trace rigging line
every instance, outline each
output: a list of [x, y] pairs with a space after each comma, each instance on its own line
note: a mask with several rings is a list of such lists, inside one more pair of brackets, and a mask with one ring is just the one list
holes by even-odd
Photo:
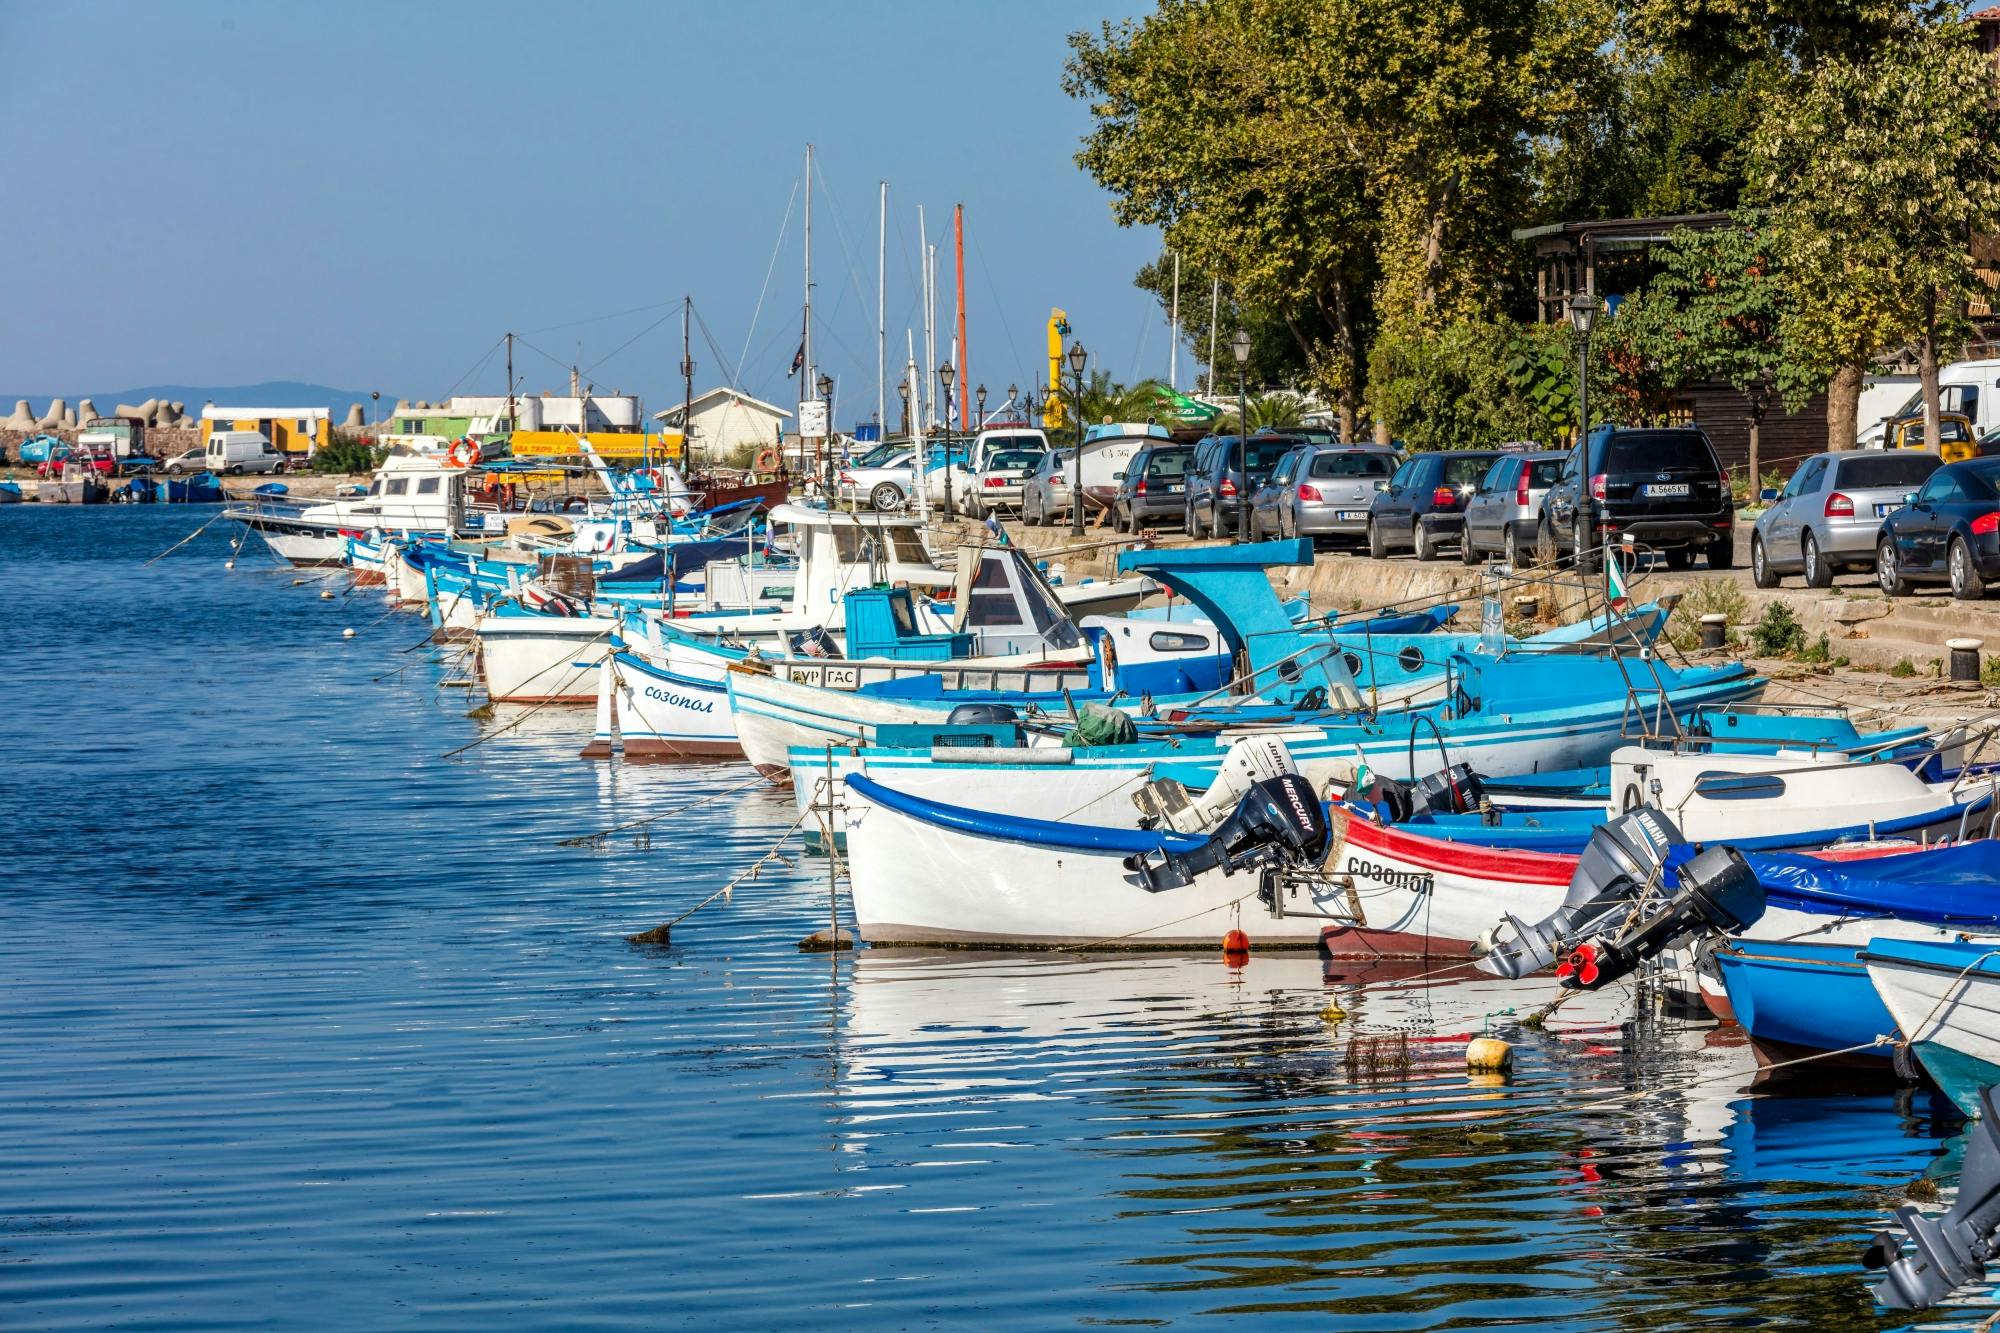
[[537, 353], [566, 373], [573, 369], [573, 363], [564, 361], [556, 357], [516, 334], [514, 339], [517, 344]]
[[497, 340], [487, 348], [479, 360], [466, 372], [459, 377], [448, 390], [446, 396], [449, 397], [456, 392], [457, 388], [479, 371], [488, 362], [504, 341], [504, 337]]
[[732, 388], [738, 388], [738, 374], [718, 345], [698, 307], [691, 307], [695, 321], [701, 332], [705, 343], [724, 373], [725, 381]]
[[630, 308], [602, 315], [553, 325], [536, 327], [527, 331], [537, 333], [552, 331], [559, 331], [634, 314], [644, 313], [680, 304], [680, 298], [674, 298], [667, 301]]
[[781, 251], [798, 194], [799, 182], [795, 179], [793, 188], [767, 270], [738, 361], [739, 365], [746, 364], [752, 341], [765, 302], [777, 259]]
[[586, 376], [592, 376], [597, 369], [621, 353], [642, 338], [668, 321], [673, 313], [669, 311], [605, 356], [590, 366], [583, 369], [581, 373]]
[[[998, 320], [1016, 368], [1010, 378], [1017, 383], [1022, 376], [1022, 369], [1027, 363], [1022, 359], [1012, 336], [1011, 324], [1004, 314], [998, 314]], [[1004, 311], [1006, 307], [1000, 301], [995, 283], [983, 253], [983, 248], [974, 247], [981, 271], [988, 284], [989, 297], [993, 302], [996, 313]]]
[[[841, 222], [838, 201], [826, 180], [819, 162], [815, 160], [813, 170], [817, 179], [827, 194], [829, 206], [828, 212], [832, 220], [846, 266], [851, 285], [850, 290], [859, 297], [863, 290]], [[836, 301], [828, 316], [839, 314], [846, 292], [836, 294]]]

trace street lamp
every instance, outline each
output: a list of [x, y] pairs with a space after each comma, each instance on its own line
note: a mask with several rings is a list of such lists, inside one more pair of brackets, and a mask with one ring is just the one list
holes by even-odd
[[1073, 535], [1080, 538], [1084, 532], [1081, 478], [1081, 457], [1085, 434], [1083, 393], [1084, 389], [1083, 375], [1089, 355], [1078, 340], [1073, 343], [1067, 358], [1073, 373], [1076, 441], [1073, 456], [1073, 470], [1071, 504], [1073, 513], [1072, 524]]
[[906, 437], [910, 436], [911, 431], [909, 410], [910, 404], [910, 386], [908, 380], [904, 379], [898, 382], [898, 390], [901, 401], [901, 434]]
[[1019, 398], [1019, 392], [1017, 384], [1011, 382], [1008, 388], [1008, 405], [1016, 419], [1023, 419], [1018, 416], [1023, 408]]
[[371, 391], [371, 423], [379, 432], [379, 401], [381, 396], [379, 391]]
[[[822, 373], [817, 382], [824, 413], [819, 446], [823, 483], [827, 494], [831, 496], [834, 492], [833, 459], [831, 447], [831, 397], [833, 382], [829, 375]], [[838, 508], [830, 503], [828, 508]]]
[[1578, 337], [1579, 360], [1578, 383], [1579, 425], [1575, 473], [1576, 481], [1574, 532], [1575, 559], [1579, 570], [1591, 568], [1595, 563], [1586, 554], [1592, 549], [1588, 449], [1589, 412], [1588, 407], [1588, 344], [1599, 309], [1598, 299], [1588, 291], [1578, 290], [1568, 299], [1567, 312], [1571, 325]]
[[975, 420], [977, 424], [977, 429], [983, 430], [986, 423], [985, 410], [984, 406], [988, 395], [987, 387], [981, 384], [977, 387], [975, 394], [977, 409]]
[[1241, 480], [1238, 501], [1238, 518], [1236, 539], [1239, 543], [1248, 541], [1249, 509], [1247, 462], [1247, 438], [1249, 431], [1247, 409], [1246, 368], [1251, 349], [1251, 340], [1246, 330], [1239, 328], [1231, 339], [1230, 346], [1238, 372], [1239, 386], [1239, 428], [1237, 446], [1237, 471]]
[[[945, 406], [945, 480], [944, 501], [945, 511], [948, 516], [955, 515], [952, 481], [952, 446], [950, 423], [952, 403], [952, 387], [957, 373], [948, 359], [940, 365], [937, 373], [942, 386]], [[916, 483], [920, 486], [927, 485], [923, 460], [919, 460]]]

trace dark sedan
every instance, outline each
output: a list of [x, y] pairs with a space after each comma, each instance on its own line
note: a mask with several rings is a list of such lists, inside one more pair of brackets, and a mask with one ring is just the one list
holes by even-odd
[[1956, 598], [1971, 601], [1983, 597], [1989, 581], [2000, 579], [2000, 456], [1950, 464], [1936, 469], [1906, 506], [1892, 511], [1883, 521], [1877, 539], [1877, 574], [1880, 587], [1891, 596], [1905, 594], [1917, 582], [1947, 582]]

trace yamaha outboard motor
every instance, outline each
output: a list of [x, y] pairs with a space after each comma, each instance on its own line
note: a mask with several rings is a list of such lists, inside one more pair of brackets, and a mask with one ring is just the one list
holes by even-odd
[[1556, 973], [1566, 988], [1595, 989], [1619, 979], [1688, 936], [1702, 931], [1735, 932], [1762, 916], [1765, 892], [1740, 853], [1718, 846], [1683, 860], [1676, 852], [1685, 846], [1675, 827], [1660, 811], [1641, 807], [1597, 829], [1580, 859], [1561, 908], [1532, 926], [1510, 915], [1483, 934], [1477, 948], [1481, 970], [1516, 979], [1561, 961]]
[[1461, 814], [1469, 813], [1479, 809], [1486, 796], [1484, 785], [1469, 764], [1459, 762], [1416, 782], [1412, 795], [1413, 813]]
[[2000, 1085], [1981, 1092], [1982, 1118], [1969, 1127], [1958, 1198], [1946, 1215], [1935, 1220], [1911, 1205], [1898, 1208], [1896, 1218], [1914, 1247], [1905, 1255], [1902, 1237], [1891, 1231], [1880, 1232], [1861, 1259], [1867, 1268], [1885, 1270], [1886, 1280], [1872, 1289], [1880, 1305], [1894, 1309], [1930, 1309], [1951, 1295], [1959, 1286], [1985, 1280], [1987, 1263], [2000, 1249], [2000, 1102]]
[[1258, 781], [1211, 837], [1190, 850], [1137, 853], [1124, 859], [1125, 868], [1139, 875], [1148, 892], [1187, 886], [1202, 872], [1219, 866], [1226, 876], [1242, 870], [1284, 866], [1315, 866], [1325, 857], [1332, 841], [1326, 812], [1308, 781], [1296, 773], [1289, 773]]

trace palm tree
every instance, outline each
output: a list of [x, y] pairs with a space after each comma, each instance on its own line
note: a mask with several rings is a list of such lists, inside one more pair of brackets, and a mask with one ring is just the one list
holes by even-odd
[[1148, 379], [1129, 387], [1114, 382], [1108, 372], [1093, 371], [1084, 385], [1081, 398], [1080, 422], [1075, 423], [1079, 438], [1084, 427], [1109, 422], [1140, 422], [1159, 419], [1165, 415], [1170, 402], [1166, 386], [1158, 380]]
[[[1307, 403], [1300, 395], [1286, 391], [1278, 391], [1249, 398], [1247, 406], [1251, 431], [1269, 429], [1282, 431], [1303, 425]], [[1228, 412], [1215, 423], [1214, 430], [1218, 433], [1237, 433], [1238, 419], [1236, 412]]]

